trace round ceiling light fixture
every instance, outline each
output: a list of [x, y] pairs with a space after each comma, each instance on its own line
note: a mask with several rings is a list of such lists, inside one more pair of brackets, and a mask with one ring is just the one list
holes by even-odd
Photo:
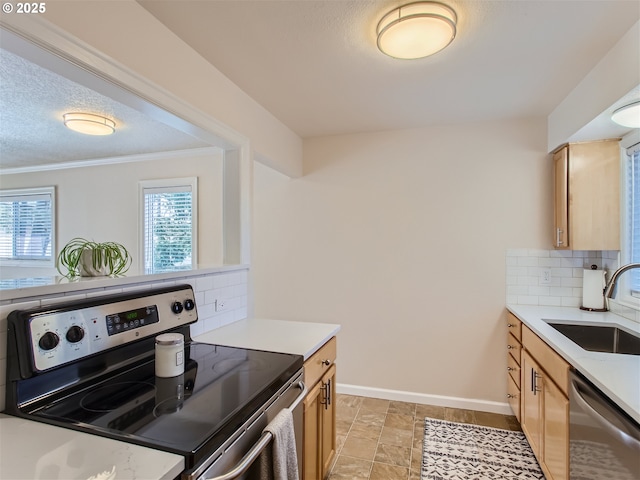
[[410, 3], [394, 9], [387, 13], [379, 22], [376, 29], [378, 48], [385, 54], [398, 59], [417, 59], [432, 55], [442, 50], [452, 42], [456, 34], [457, 13], [447, 5], [437, 2], [424, 1]]
[[89, 135], [109, 135], [115, 133], [115, 121], [100, 115], [85, 113], [74, 112], [62, 114], [65, 126], [72, 130]]
[[640, 101], [636, 101], [632, 103], [619, 108], [615, 110], [612, 114], [611, 119], [616, 123], [622, 126], [633, 128], [640, 128]]

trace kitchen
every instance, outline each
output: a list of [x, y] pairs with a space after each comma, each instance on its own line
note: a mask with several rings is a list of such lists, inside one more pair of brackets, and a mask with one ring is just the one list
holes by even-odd
[[[582, 252], [556, 252], [552, 246], [552, 173], [548, 153], [638, 84], [637, 68], [629, 67], [630, 80], [623, 76], [624, 67], [606, 65], [617, 57], [606, 55], [624, 36], [637, 21], [637, 12], [587, 66], [544, 115], [538, 117], [482, 119], [470, 118], [463, 122], [436, 122], [427, 126], [315, 136], [303, 139], [245, 94], [135, 2], [120, 2], [96, 15], [92, 4], [68, 5], [46, 17], [54, 24], [250, 138], [255, 158], [251, 234], [251, 300], [240, 300], [238, 319], [246, 308], [250, 316], [340, 324], [338, 385], [341, 392], [374, 397], [379, 396], [422, 403], [443, 403], [460, 408], [510, 413], [504, 399], [506, 388], [504, 348], [505, 301], [512, 303], [506, 283], [508, 262], [557, 257], [576, 259], [583, 268]], [[615, 85], [608, 72], [598, 71], [599, 62], [621, 73]], [[462, 145], [473, 147], [473, 162], [461, 162]], [[232, 320], [211, 314], [211, 327]], [[247, 283], [243, 272], [231, 281], [235, 286]], [[589, 90], [599, 79], [612, 88]], [[446, 68], [445, 58], [432, 57], [438, 68]], [[143, 32], [145, 41], [131, 42]], [[594, 254], [600, 264], [604, 254]], [[184, 72], [193, 72], [186, 83]]]

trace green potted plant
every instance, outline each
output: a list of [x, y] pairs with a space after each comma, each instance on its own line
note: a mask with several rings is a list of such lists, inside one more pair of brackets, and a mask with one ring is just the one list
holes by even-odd
[[[56, 268], [61, 275], [70, 278], [81, 276], [116, 276], [124, 273], [129, 269], [132, 260], [126, 248], [121, 244], [113, 242], [98, 243], [77, 237], [73, 239], [65, 245], [57, 257]], [[66, 268], [66, 275], [60, 268]]]

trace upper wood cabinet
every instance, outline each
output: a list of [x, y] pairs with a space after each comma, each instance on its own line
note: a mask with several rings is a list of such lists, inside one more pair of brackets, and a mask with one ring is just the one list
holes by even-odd
[[620, 158], [619, 139], [593, 142], [569, 144], [564, 145], [553, 152], [555, 180], [555, 212], [554, 247], [560, 249], [585, 250], [620, 250]]

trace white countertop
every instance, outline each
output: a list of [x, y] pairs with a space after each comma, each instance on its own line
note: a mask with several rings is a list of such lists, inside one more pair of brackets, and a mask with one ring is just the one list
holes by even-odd
[[194, 337], [194, 341], [220, 345], [303, 355], [305, 361], [340, 330], [340, 325], [334, 324], [304, 322], [258, 318], [252, 318], [238, 321], [228, 325]]
[[[86, 480], [94, 476], [96, 480], [172, 480], [184, 470], [184, 460], [182, 456], [67, 429], [3, 414], [0, 414], [0, 479], [51, 480]], [[107, 475], [113, 471], [113, 476]]]
[[506, 308], [553, 348], [569, 363], [593, 383], [615, 403], [633, 418], [640, 423], [640, 356], [634, 355], [593, 352], [583, 349], [547, 324], [544, 320], [556, 320], [605, 325], [618, 324], [626, 329], [640, 334], [640, 324], [609, 312], [589, 312], [569, 307], [555, 307], [508, 305]]

